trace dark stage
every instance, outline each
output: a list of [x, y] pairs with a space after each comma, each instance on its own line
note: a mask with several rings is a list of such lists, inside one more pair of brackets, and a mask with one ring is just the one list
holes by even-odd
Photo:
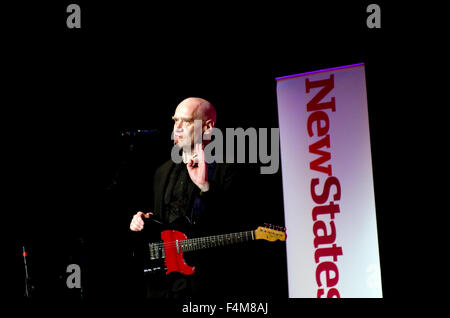
[[[108, 191], [119, 174], [127, 174], [134, 164], [145, 164], [153, 170], [170, 158], [172, 117], [177, 104], [186, 97], [197, 96], [210, 100], [218, 112], [217, 127], [269, 128], [278, 127], [276, 77], [361, 62], [365, 62], [380, 257], [384, 299], [396, 296], [396, 274], [402, 265], [391, 258], [398, 252], [391, 242], [397, 240], [398, 217], [393, 215], [398, 197], [404, 195], [390, 176], [406, 177], [406, 170], [398, 171], [393, 159], [404, 154], [397, 141], [405, 135], [399, 123], [409, 120], [408, 115], [400, 114], [401, 105], [397, 101], [398, 74], [406, 62], [398, 49], [410, 38], [398, 26], [397, 18], [401, 11], [384, 2], [376, 2], [382, 7], [382, 28], [370, 30], [366, 24], [368, 1], [293, 6], [284, 3], [250, 4], [233, 3], [165, 5], [78, 1], [82, 11], [82, 29], [66, 28], [67, 3], [14, 5], [7, 35], [7, 81], [2, 82], [8, 98], [3, 107], [4, 133], [3, 153], [7, 161], [5, 169], [8, 186], [8, 221], [2, 224], [13, 244], [8, 250], [8, 260], [14, 260], [8, 275], [12, 283], [9, 294], [19, 301], [25, 301], [22, 247], [26, 246], [33, 302], [86, 300], [95, 302], [140, 299], [139, 284], [132, 267], [132, 238], [128, 227], [132, 216], [131, 210], [119, 212], [108, 208]], [[246, 288], [231, 289], [237, 299], [272, 299], [274, 310], [285, 311], [284, 302], [288, 297], [286, 254], [282, 241], [274, 244], [255, 244], [255, 249], [234, 248], [236, 268], [231, 269]], [[259, 175], [258, 163], [245, 166], [247, 199], [253, 203], [245, 218], [256, 224], [236, 224], [239, 229], [249, 230], [261, 222], [284, 226], [281, 169], [270, 175]], [[81, 265], [82, 288], [69, 289], [66, 285], [67, 266], [74, 263]], [[151, 136], [129, 137], [120, 135], [126, 129], [157, 129], [159, 133]], [[258, 266], [238, 261], [250, 255]], [[230, 210], [230, 218], [241, 218]]]

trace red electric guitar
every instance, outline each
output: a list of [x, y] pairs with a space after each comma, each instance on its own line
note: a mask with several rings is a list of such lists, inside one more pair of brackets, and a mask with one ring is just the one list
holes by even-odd
[[255, 230], [226, 234], [188, 239], [186, 235], [181, 232], [173, 230], [166, 230], [161, 233], [162, 241], [148, 244], [150, 260], [150, 264], [160, 262], [164, 259], [164, 264], [152, 265], [143, 270], [146, 273], [153, 273], [165, 270], [167, 274], [174, 272], [178, 272], [185, 275], [191, 275], [195, 272], [195, 268], [187, 265], [183, 258], [183, 253], [203, 249], [210, 248], [243, 242], [254, 240], [281, 241], [285, 241], [286, 237], [285, 228], [276, 227], [269, 225], [259, 227]]

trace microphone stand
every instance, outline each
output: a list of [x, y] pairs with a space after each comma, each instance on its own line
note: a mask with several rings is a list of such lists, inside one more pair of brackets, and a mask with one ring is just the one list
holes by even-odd
[[28, 268], [27, 259], [27, 253], [24, 245], [22, 248], [22, 254], [24, 262], [25, 278], [25, 297], [27, 298], [31, 298], [31, 291], [32, 287], [30, 284], [31, 280], [30, 279]]

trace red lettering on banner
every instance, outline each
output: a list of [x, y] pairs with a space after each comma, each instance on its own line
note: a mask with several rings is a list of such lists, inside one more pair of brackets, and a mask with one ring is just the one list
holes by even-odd
[[[316, 273], [316, 281], [318, 286], [322, 286], [322, 283], [320, 277], [322, 272], [325, 272], [326, 282], [326, 287], [331, 287], [335, 286], [338, 282], [339, 277], [338, 270], [338, 269], [335, 263], [331, 262], [322, 262], [317, 266]], [[330, 277], [330, 272], [334, 273], [333, 277]]]
[[[327, 298], [331, 298], [335, 297], [336, 298], [340, 298], [340, 295], [337, 289], [336, 288], [332, 288], [328, 291], [327, 296]], [[324, 293], [324, 292], [323, 288], [321, 288], [317, 290], [317, 298], [321, 298], [321, 297]]]
[[336, 177], [328, 177], [325, 182], [323, 193], [321, 195], [317, 195], [315, 191], [315, 186], [319, 184], [319, 179], [314, 177], [311, 181], [311, 194], [313, 199], [315, 203], [320, 204], [325, 203], [328, 199], [330, 191], [331, 185], [335, 185], [337, 190], [333, 197], [334, 200], [340, 200], [341, 194], [341, 189], [339, 181]]
[[335, 261], [336, 262], [339, 255], [343, 255], [341, 247], [337, 247], [336, 244], [333, 244], [332, 247], [326, 248], [320, 248], [316, 249], [315, 256], [314, 255], [316, 264], [317, 263], [319, 262], [321, 257], [333, 257], [333, 261]]
[[340, 296], [339, 292], [336, 288], [332, 288], [328, 291], [327, 296], [327, 298], [340, 298]]
[[[312, 209], [313, 229], [314, 238], [313, 243], [315, 250], [314, 259], [317, 264], [315, 277], [318, 288], [316, 297], [320, 298], [325, 294], [325, 290], [322, 286], [329, 288], [326, 294], [326, 298], [340, 297], [340, 294], [336, 286], [339, 280], [339, 272], [337, 264], [339, 256], [343, 255], [342, 247], [336, 245], [337, 228], [334, 221], [336, 213], [340, 213], [340, 206], [333, 201], [339, 201], [341, 198], [341, 186], [338, 178], [332, 175], [332, 160], [331, 151], [326, 151], [322, 148], [330, 149], [330, 135], [332, 135], [332, 131], [330, 131], [330, 119], [325, 110], [336, 111], [335, 98], [333, 95], [328, 101], [323, 101], [326, 96], [331, 93], [334, 87], [334, 73], [327, 79], [311, 81], [306, 77], [305, 84], [306, 93], [309, 94], [312, 88], [321, 88], [310, 100], [306, 106], [307, 112], [310, 112], [307, 122], [307, 130], [310, 138], [315, 137], [314, 127], [316, 131], [316, 137], [322, 137], [322, 138], [310, 143], [309, 148], [309, 153], [320, 156], [309, 163], [310, 170], [322, 173], [328, 176], [326, 179], [321, 193], [315, 190], [320, 182], [320, 178], [312, 178], [310, 187], [311, 197], [315, 204], [319, 204]], [[325, 276], [325, 284], [321, 277], [324, 272]], [[333, 194], [330, 201], [330, 195], [333, 188]]]
[[307, 104], [307, 112], [326, 109], [330, 108], [334, 113], [335, 109], [335, 97], [332, 97], [330, 101], [319, 103], [334, 87], [334, 74], [331, 74], [329, 79], [312, 81], [312, 82], [307, 78], [305, 81], [306, 93], [309, 93], [311, 88], [315, 88], [322, 87], [322, 88]]
[[319, 155], [320, 157], [311, 162], [310, 163], [310, 169], [315, 170], [319, 172], [325, 173], [331, 176], [332, 172], [331, 164], [325, 167], [320, 165], [330, 160], [332, 155], [328, 152], [320, 150], [319, 149], [324, 147], [325, 146], [326, 148], [330, 148], [330, 140], [329, 135], [326, 135], [325, 137], [313, 144], [309, 146], [309, 152], [312, 153]]
[[[314, 240], [314, 247], [316, 248], [321, 244], [330, 244], [334, 242], [336, 237], [336, 233], [335, 232], [336, 230], [334, 222], [332, 221], [331, 220], [329, 224], [331, 228], [331, 232], [329, 235], [327, 231], [326, 223], [322, 221], [318, 221], [314, 223], [313, 228], [313, 232], [315, 237]], [[323, 235], [319, 235], [319, 230], [323, 231]]]
[[317, 298], [321, 298], [321, 297], [324, 293], [324, 292], [323, 288], [321, 288], [317, 290]]
[[317, 216], [323, 214], [329, 214], [332, 220], [334, 217], [335, 213], [339, 213], [340, 212], [339, 205], [334, 204], [333, 200], [329, 205], [321, 206], [317, 206], [313, 208], [312, 213], [313, 221], [315, 221], [317, 220]]
[[[329, 118], [327, 114], [323, 111], [316, 111], [311, 114], [308, 118], [307, 125], [309, 137], [313, 137], [314, 133], [313, 132], [313, 124], [316, 123], [317, 131], [317, 136], [319, 137], [323, 136], [328, 132], [329, 128]], [[324, 125], [320, 124], [324, 121]]]

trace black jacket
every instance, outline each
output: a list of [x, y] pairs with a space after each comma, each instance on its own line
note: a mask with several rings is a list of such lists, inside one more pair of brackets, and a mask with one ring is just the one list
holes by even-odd
[[[118, 181], [116, 189], [110, 195], [114, 208], [124, 217], [121, 228], [127, 229], [132, 241], [152, 242], [160, 240], [160, 231], [171, 228], [184, 232], [189, 238], [251, 230], [255, 229], [260, 222], [257, 218], [260, 210], [255, 203], [255, 183], [246, 166], [233, 164], [217, 163], [209, 180], [210, 190], [201, 194], [197, 187], [193, 187], [189, 195], [192, 199], [199, 195], [205, 206], [205, 210], [195, 225], [190, 225], [177, 219], [170, 219], [164, 223], [164, 204], [163, 199], [171, 171], [176, 166], [170, 159], [154, 170], [145, 161], [126, 173], [127, 177]], [[196, 272], [186, 280], [192, 285], [195, 295], [229, 295], [254, 294], [254, 290], [249, 290], [255, 284], [251, 281], [255, 266], [252, 262], [256, 257], [258, 242], [245, 243], [187, 253], [184, 255], [187, 264], [196, 268]], [[145, 219], [144, 231], [136, 233], [128, 229], [132, 216], [138, 211], [151, 211], [155, 214], [152, 218], [163, 222], [162, 226]], [[162, 288], [172, 288], [163, 284]]]
[[[195, 186], [191, 187], [188, 194], [191, 204], [195, 197], [199, 198], [205, 207], [205, 211], [195, 221], [195, 226], [191, 230], [197, 233], [191, 233], [197, 236], [209, 234], [207, 232], [216, 232], [233, 230], [225, 228], [234, 222], [228, 220], [230, 215], [238, 209], [239, 202], [237, 197], [239, 193], [238, 188], [239, 182], [236, 167], [228, 164], [218, 163], [209, 169], [213, 169], [209, 181], [210, 187], [208, 192], [201, 193], [199, 188]], [[176, 217], [163, 215], [164, 211], [164, 206], [163, 199], [168, 183], [169, 175], [176, 165], [170, 160], [159, 167], [155, 173], [153, 190], [154, 194], [154, 207], [153, 212], [155, 217], [169, 226], [178, 223]], [[191, 215], [182, 216], [191, 219]]]

